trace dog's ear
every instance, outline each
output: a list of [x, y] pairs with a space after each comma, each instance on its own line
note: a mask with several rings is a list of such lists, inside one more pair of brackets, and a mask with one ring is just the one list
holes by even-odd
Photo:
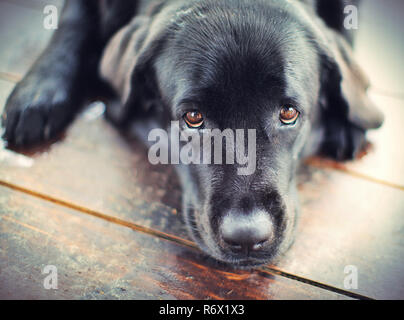
[[163, 25], [154, 19], [147, 16], [138, 16], [128, 25], [119, 31], [111, 40], [108, 44], [105, 50], [102, 58], [100, 71], [102, 79], [106, 80], [113, 88], [118, 96], [118, 100], [111, 101], [111, 105], [107, 106], [107, 115], [114, 123], [122, 125], [129, 121], [134, 113], [143, 111], [148, 109], [151, 104], [158, 98], [158, 88], [156, 84], [155, 74], [153, 64], [163, 44], [164, 38]]
[[379, 128], [383, 124], [384, 116], [373, 103], [367, 94], [367, 90], [369, 87], [369, 81], [358, 64], [355, 61], [350, 45], [344, 40], [342, 36], [335, 34], [332, 41], [322, 48], [321, 52], [323, 69], [322, 76], [322, 92], [321, 103], [325, 109], [332, 114], [344, 117], [347, 121], [363, 131]]

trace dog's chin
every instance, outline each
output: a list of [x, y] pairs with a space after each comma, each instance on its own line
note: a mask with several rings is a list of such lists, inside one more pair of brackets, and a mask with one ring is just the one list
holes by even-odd
[[233, 257], [226, 254], [218, 255], [207, 250], [202, 249], [208, 256], [221, 264], [231, 268], [232, 269], [244, 270], [248, 270], [265, 265], [270, 264], [274, 260], [277, 255], [275, 254], [268, 256], [264, 258], [244, 257]]
[[243, 258], [241, 259], [233, 259], [221, 260], [221, 262], [227, 264], [233, 268], [236, 269], [247, 270], [265, 265], [270, 263], [272, 259], [271, 258], [267, 259], [257, 259], [247, 258]]
[[223, 262], [230, 265], [234, 268], [239, 269], [249, 269], [257, 267], [268, 264], [274, 261], [278, 254], [278, 248], [272, 248], [265, 253], [259, 254], [255, 254], [257, 255], [252, 254], [248, 256], [239, 255], [235, 255], [224, 252], [222, 254], [218, 259]]

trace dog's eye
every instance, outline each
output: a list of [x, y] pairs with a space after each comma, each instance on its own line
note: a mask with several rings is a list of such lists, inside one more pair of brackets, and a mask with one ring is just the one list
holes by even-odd
[[183, 117], [189, 128], [199, 128], [203, 125], [204, 121], [203, 116], [200, 112], [196, 111], [190, 111], [192, 112], [187, 112]]
[[291, 125], [295, 124], [300, 114], [293, 106], [283, 106], [280, 111], [280, 119], [283, 124], [287, 125]]

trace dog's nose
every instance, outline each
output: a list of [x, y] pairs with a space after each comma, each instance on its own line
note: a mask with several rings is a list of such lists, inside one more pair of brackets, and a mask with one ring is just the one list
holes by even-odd
[[220, 226], [220, 233], [222, 238], [225, 243], [232, 251], [244, 253], [248, 253], [252, 251], [258, 251], [264, 248], [273, 238], [273, 225], [270, 216], [266, 213], [262, 211], [258, 211], [250, 214], [246, 214], [235, 212], [230, 212], [224, 217]]

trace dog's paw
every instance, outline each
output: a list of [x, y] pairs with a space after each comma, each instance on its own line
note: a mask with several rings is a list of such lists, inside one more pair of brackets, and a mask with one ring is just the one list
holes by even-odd
[[5, 109], [2, 115], [3, 135], [3, 139], [7, 142], [8, 146], [15, 147], [30, 147], [52, 139], [65, 128], [72, 116], [73, 100], [65, 83], [58, 81], [52, 81], [52, 79], [45, 79], [38, 82], [29, 79], [25, 79], [17, 85], [11, 94], [6, 103]]
[[335, 123], [330, 125], [327, 130], [326, 138], [323, 144], [322, 152], [338, 161], [350, 160], [356, 158], [361, 151], [365, 148], [366, 144], [366, 131], [355, 126], [347, 122], [343, 123]]

